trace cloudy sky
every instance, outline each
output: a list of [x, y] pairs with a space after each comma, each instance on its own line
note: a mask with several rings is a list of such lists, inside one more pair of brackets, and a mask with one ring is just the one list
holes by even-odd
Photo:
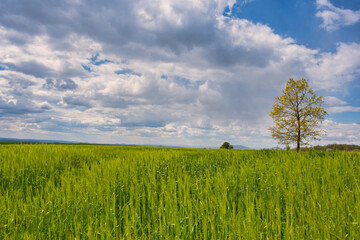
[[1, 0], [0, 5], [0, 137], [46, 139], [106, 143], [155, 144], [199, 146], [220, 146], [224, 141], [256, 148], [278, 146], [267, 130], [273, 123], [269, 115], [275, 96], [279, 95], [289, 77], [296, 79], [307, 78], [317, 94], [324, 96], [326, 110], [330, 113], [322, 126], [328, 135], [316, 144], [339, 143], [360, 144], [360, 0], [295, 0], [291, 1], [251, 0], [100, 0]]

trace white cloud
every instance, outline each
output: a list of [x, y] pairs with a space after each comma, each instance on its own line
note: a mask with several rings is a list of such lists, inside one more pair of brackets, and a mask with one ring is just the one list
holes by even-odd
[[336, 97], [332, 96], [326, 96], [323, 98], [325, 105], [332, 107], [331, 106], [347, 105], [345, 104], [348, 104], [344, 101]]
[[345, 83], [353, 81], [360, 72], [360, 44], [356, 43], [339, 43], [337, 49], [336, 53], [330, 53], [326, 52], [321, 54], [317, 56], [316, 55], [312, 57], [305, 69], [306, 72], [309, 77], [314, 83], [317, 89], [329, 89], [338, 87]]
[[333, 96], [325, 96], [324, 98], [324, 102], [326, 109], [326, 111], [330, 114], [334, 114], [346, 112], [360, 112], [360, 107], [346, 106], [344, 106], [348, 103], [344, 101], [337, 98]]
[[[299, 45], [294, 39], [281, 37], [268, 26], [243, 19], [228, 18], [221, 15], [226, 5], [231, 7], [234, 1], [158, 1], [154, 4], [147, 1], [122, 1], [108, 4], [93, 2], [59, 2], [55, 8], [51, 3], [43, 2], [48, 10], [34, 9], [36, 4], [19, 9], [7, 2], [7, 10], [0, 17], [0, 66], [6, 66], [7, 70], [0, 71], [0, 109], [1, 133], [17, 137], [40, 136], [44, 138], [56, 138], [62, 136], [69, 140], [126, 143], [148, 143], [216, 146], [222, 141], [229, 140], [233, 143], [255, 147], [270, 147], [274, 145], [267, 129], [272, 123], [269, 115], [274, 97], [278, 95], [289, 77], [310, 79], [316, 88], [328, 90], [354, 79], [355, 74], [359, 73], [360, 59], [360, 44], [339, 44], [336, 53], [325, 53]], [[344, 107], [340, 99], [329, 97], [332, 107]], [[32, 33], [23, 22], [35, 22]], [[15, 16], [21, 16], [27, 21], [21, 21]], [[35, 16], [31, 13], [41, 11]], [[60, 11], [61, 18], [56, 16]]]
[[335, 106], [331, 107], [328, 107], [326, 108], [327, 112], [331, 114], [334, 113], [351, 112], [360, 112], [360, 107], [346, 106]]
[[322, 27], [326, 29], [328, 31], [332, 31], [337, 29], [342, 26], [354, 25], [355, 24], [360, 21], [360, 11], [355, 11], [347, 9], [338, 8], [331, 4], [329, 0], [317, 0], [316, 2], [318, 10], [316, 14], [317, 17], [322, 18], [323, 22], [321, 26]]
[[337, 143], [340, 144], [355, 144], [360, 145], [360, 124], [354, 123], [338, 123], [329, 119], [328, 119], [323, 122], [323, 127], [326, 131], [327, 135], [319, 142], [313, 143], [313, 145], [315, 144], [319, 144], [321, 145]]

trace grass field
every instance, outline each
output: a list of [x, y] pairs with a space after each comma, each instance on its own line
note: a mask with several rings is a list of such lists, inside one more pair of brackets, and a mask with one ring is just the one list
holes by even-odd
[[360, 155], [353, 153], [334, 153], [308, 152], [297, 154], [293, 152], [262, 150], [256, 151], [158, 148], [87, 145], [9, 144], [0, 146], [0, 239], [268, 239], [360, 239]]

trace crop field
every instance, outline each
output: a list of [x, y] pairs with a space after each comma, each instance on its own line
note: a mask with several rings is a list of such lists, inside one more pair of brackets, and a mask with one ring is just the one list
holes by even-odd
[[293, 152], [269, 150], [244, 150], [188, 149], [86, 145], [29, 144], [9, 144], [0, 146], [0, 239], [269, 239], [360, 239], [360, 155], [356, 153]]

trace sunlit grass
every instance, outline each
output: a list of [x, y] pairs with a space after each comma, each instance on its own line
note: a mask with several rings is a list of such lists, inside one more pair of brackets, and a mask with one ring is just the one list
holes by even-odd
[[211, 239], [360, 239], [360, 154], [308, 152], [298, 154], [291, 152], [262, 150], [256, 151], [156, 148], [83, 145], [12, 144], [0, 146], [0, 239]]

